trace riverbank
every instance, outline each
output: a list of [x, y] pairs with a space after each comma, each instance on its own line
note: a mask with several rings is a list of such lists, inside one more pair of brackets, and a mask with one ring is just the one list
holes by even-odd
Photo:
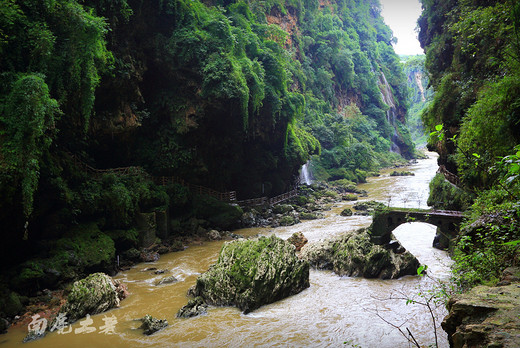
[[[63, 335], [50, 334], [45, 339], [31, 343], [36, 346], [43, 344], [57, 347], [83, 344], [87, 338], [92, 345], [131, 346], [211, 346], [218, 342], [230, 346], [243, 346], [247, 341], [259, 346], [277, 343], [283, 344], [323, 346], [342, 345], [346, 341], [364, 346], [377, 343], [383, 347], [394, 347], [393, 342], [406, 342], [403, 337], [376, 316], [372, 311], [377, 310], [388, 319], [398, 321], [403, 317], [412, 318], [410, 328], [422, 342], [430, 342], [429, 317], [422, 308], [406, 305], [405, 301], [388, 300], [389, 294], [404, 290], [411, 295], [417, 292], [416, 287], [420, 284], [426, 286], [426, 281], [413, 277], [382, 281], [358, 278], [340, 277], [329, 271], [310, 270], [310, 287], [299, 294], [259, 309], [247, 315], [241, 315], [239, 310], [227, 307], [211, 309], [211, 314], [191, 320], [174, 319], [175, 313], [187, 303], [186, 293], [200, 273], [204, 272], [216, 261], [223, 241], [200, 240], [183, 251], [163, 254], [158, 261], [141, 263], [114, 277], [129, 285], [130, 296], [122, 302], [122, 307], [106, 314], [117, 318], [117, 335], [105, 335], [98, 332], [103, 323], [103, 315], [91, 316], [96, 332], [86, 336], [73, 334]], [[295, 232], [302, 232], [310, 243], [370, 225], [371, 217], [364, 215], [340, 216], [342, 211], [359, 203], [374, 199], [381, 202], [387, 202], [389, 197], [385, 193], [405, 195], [403, 187], [411, 193], [427, 189], [428, 173], [435, 172], [435, 157], [406, 168], [416, 173], [415, 177], [391, 177], [385, 170], [380, 177], [369, 178], [368, 183], [361, 185], [359, 189], [368, 188], [368, 197], [359, 197], [357, 202], [339, 200], [325, 203], [322, 219], [306, 220], [291, 226], [246, 228], [234, 232], [243, 236], [270, 235], [274, 234], [286, 240]], [[437, 268], [438, 258], [445, 258], [446, 253], [430, 248], [435, 232], [430, 227], [421, 233], [422, 223], [403, 227], [406, 231], [396, 231], [406, 248], [419, 257], [421, 262], [430, 265], [431, 274], [447, 274], [444, 260]], [[142, 330], [137, 330], [138, 325], [132, 319], [141, 318], [146, 314], [169, 321], [170, 325], [162, 331], [143, 339]], [[27, 334], [27, 327], [20, 326], [11, 330], [4, 338], [14, 346]], [[156, 274], [150, 268], [164, 269], [178, 280], [174, 283], [160, 286], [155, 285], [165, 274]], [[424, 184], [417, 184], [417, 178], [422, 178]], [[381, 345], [381, 336], [385, 342]]]

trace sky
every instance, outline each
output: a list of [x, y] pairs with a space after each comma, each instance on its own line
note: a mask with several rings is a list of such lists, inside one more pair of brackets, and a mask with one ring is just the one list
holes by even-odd
[[421, 12], [421, 6], [418, 0], [380, 0], [382, 8], [382, 15], [386, 24], [392, 29], [394, 36], [398, 39], [398, 43], [393, 47], [397, 54], [404, 55], [409, 55], [424, 54], [417, 39], [417, 33], [415, 30], [417, 24], [417, 20]]

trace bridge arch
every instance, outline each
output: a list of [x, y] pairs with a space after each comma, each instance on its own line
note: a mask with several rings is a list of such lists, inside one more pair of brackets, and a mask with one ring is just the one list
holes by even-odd
[[403, 223], [414, 222], [424, 222], [438, 227], [440, 235], [434, 243], [438, 243], [442, 246], [447, 247], [449, 240], [454, 238], [458, 234], [463, 216], [461, 212], [455, 211], [433, 210], [405, 209], [406, 208], [387, 208], [387, 209], [376, 211], [371, 227], [371, 239], [373, 243], [381, 245], [388, 244], [391, 240], [391, 235], [393, 230]]

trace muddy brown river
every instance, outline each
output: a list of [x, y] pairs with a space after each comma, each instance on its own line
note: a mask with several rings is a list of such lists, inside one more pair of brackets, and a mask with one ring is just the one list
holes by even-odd
[[[11, 329], [8, 334], [0, 336], [0, 347], [181, 347], [409, 347], [407, 340], [393, 325], [410, 330], [422, 347], [435, 343], [431, 316], [426, 307], [416, 304], [406, 304], [406, 300], [393, 297], [409, 297], [429, 288], [436, 282], [432, 279], [409, 276], [396, 280], [373, 280], [338, 276], [332, 272], [310, 270], [310, 287], [299, 294], [244, 315], [238, 309], [210, 307], [208, 315], [187, 319], [176, 319], [175, 314], [187, 302], [186, 291], [195, 283], [197, 276], [215, 262], [223, 242], [208, 242], [201, 245], [194, 245], [183, 251], [163, 255], [158, 262], [139, 264], [115, 277], [128, 284], [130, 296], [123, 301], [120, 308], [91, 317], [89, 333], [82, 333], [87, 323], [80, 321], [72, 325], [70, 333], [49, 333], [42, 339], [25, 344], [20, 343], [27, 333], [27, 328]], [[414, 172], [415, 176], [389, 177], [391, 170], [383, 171], [381, 177], [369, 178], [367, 184], [359, 185], [370, 193], [366, 200], [377, 200], [396, 207], [427, 208], [428, 184], [437, 169], [436, 154], [428, 153], [429, 158], [402, 169]], [[363, 216], [343, 217], [338, 214], [353, 202], [337, 203], [326, 215], [324, 219], [304, 222], [291, 227], [243, 229], [235, 232], [245, 236], [274, 234], [287, 239], [292, 233], [301, 231], [311, 242], [330, 237], [346, 231], [369, 225], [372, 218]], [[408, 223], [397, 228], [394, 233], [404, 246], [414, 254], [423, 264], [427, 264], [430, 276], [437, 279], [449, 279], [450, 260], [446, 253], [431, 247], [436, 227], [422, 223]], [[146, 314], [169, 321], [169, 327], [150, 336], [144, 336], [138, 328], [141, 323], [133, 320]], [[166, 276], [143, 270], [150, 267], [169, 270], [180, 282], [156, 287], [154, 282]], [[448, 347], [444, 331], [438, 329], [440, 347]], [[439, 325], [446, 312], [441, 305], [436, 314]]]

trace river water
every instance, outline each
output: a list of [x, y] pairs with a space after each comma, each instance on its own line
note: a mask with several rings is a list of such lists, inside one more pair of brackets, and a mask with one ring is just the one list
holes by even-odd
[[[299, 294], [259, 309], [246, 315], [235, 308], [210, 307], [209, 314], [189, 319], [176, 319], [175, 314], [187, 302], [186, 291], [195, 283], [197, 276], [215, 262], [223, 242], [208, 242], [201, 245], [194, 245], [183, 251], [163, 255], [158, 262], [140, 264], [115, 277], [128, 285], [130, 296], [122, 302], [121, 307], [92, 317], [91, 333], [80, 333], [87, 323], [80, 321], [71, 326], [72, 332], [66, 334], [50, 333], [45, 338], [23, 345], [29, 347], [268, 347], [409, 347], [407, 340], [394, 326], [400, 326], [405, 333], [408, 328], [420, 344], [426, 346], [435, 342], [431, 316], [426, 307], [418, 304], [406, 304], [406, 300], [393, 298], [407, 298], [432, 287], [437, 282], [426, 277], [409, 276], [396, 280], [374, 280], [338, 276], [329, 271], [310, 270], [310, 287]], [[428, 183], [434, 175], [437, 168], [435, 153], [428, 153], [429, 158], [402, 169], [414, 172], [415, 176], [389, 177], [391, 170], [383, 171], [381, 177], [371, 178], [360, 187], [369, 192], [368, 200], [377, 200], [396, 207], [425, 208], [428, 194]], [[363, 216], [343, 217], [338, 214], [353, 202], [335, 204], [325, 215], [325, 219], [304, 222], [291, 227], [243, 229], [235, 232], [246, 236], [275, 234], [282, 238], [288, 238], [292, 233], [301, 231], [311, 242], [330, 237], [346, 231], [369, 225], [372, 218]], [[448, 279], [450, 260], [446, 253], [431, 247], [436, 227], [422, 223], [408, 223], [397, 228], [394, 233], [401, 243], [423, 263], [427, 264], [430, 278]], [[141, 323], [134, 320], [147, 314], [169, 321], [169, 327], [150, 336], [144, 336], [138, 328]], [[28, 328], [19, 327], [0, 337], [0, 347], [21, 347]], [[179, 282], [158, 287], [153, 284], [166, 275], [155, 275], [146, 268], [169, 269]], [[438, 329], [440, 347], [448, 347], [444, 331]], [[439, 325], [446, 312], [441, 305], [436, 314]]]

